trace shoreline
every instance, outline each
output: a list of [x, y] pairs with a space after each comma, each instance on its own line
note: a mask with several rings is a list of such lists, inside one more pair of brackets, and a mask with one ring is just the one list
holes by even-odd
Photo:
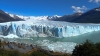
[[[44, 54], [53, 55], [70, 55], [72, 54], [59, 52], [54, 52], [49, 50], [45, 50], [40, 47], [41, 46], [34, 45], [30, 44], [32, 45], [28, 44], [20, 43], [11, 42], [7, 42], [3, 41], [1, 42], [2, 44], [1, 49], [10, 50], [8, 51], [12, 50], [16, 50], [21, 53], [23, 53], [29, 54], [35, 51], [40, 51], [46, 53]], [[23, 52], [23, 51], [24, 51], [25, 52]]]

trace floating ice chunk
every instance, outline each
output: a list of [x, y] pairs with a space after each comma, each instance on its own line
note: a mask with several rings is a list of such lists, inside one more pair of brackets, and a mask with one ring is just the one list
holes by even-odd
[[76, 45], [76, 43], [72, 42], [51, 42], [48, 40], [44, 40], [42, 41], [38, 41], [36, 42], [37, 44], [38, 45], [42, 48], [46, 50], [57, 52], [70, 53], [72, 53], [73, 50]]
[[13, 34], [9, 34], [9, 35], [3, 37], [6, 38], [19, 38], [19, 37]]

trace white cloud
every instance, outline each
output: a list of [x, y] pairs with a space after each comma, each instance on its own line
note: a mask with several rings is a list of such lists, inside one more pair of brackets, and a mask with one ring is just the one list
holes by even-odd
[[72, 12], [79, 13], [83, 13], [86, 9], [87, 11], [87, 7], [84, 6], [80, 7], [72, 6], [72, 10], [73, 9], [75, 10]]
[[89, 0], [89, 2], [92, 2], [94, 0]]
[[93, 2], [98, 4], [99, 2], [100, 4], [100, 0], [89, 0], [89, 2]]

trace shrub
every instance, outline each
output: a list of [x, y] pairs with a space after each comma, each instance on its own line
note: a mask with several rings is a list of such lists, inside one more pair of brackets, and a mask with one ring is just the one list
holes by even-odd
[[[94, 43], [92, 43], [91, 41], [88, 40], [86, 40], [87, 41], [81, 44], [79, 44], [79, 45], [75, 46], [75, 49], [73, 50], [72, 56], [100, 56], [100, 52], [99, 51], [100, 51], [100, 49], [97, 49], [100, 48], [100, 43], [99, 44], [94, 44]], [[97, 47], [99, 47], [97, 48]]]

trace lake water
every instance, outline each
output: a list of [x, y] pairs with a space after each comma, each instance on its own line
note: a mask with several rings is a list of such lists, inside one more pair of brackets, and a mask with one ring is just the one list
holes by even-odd
[[14, 41], [24, 43], [32, 43], [30, 44], [36, 43], [34, 42], [41, 40], [39, 41], [48, 40], [52, 42], [59, 42], [57, 41], [62, 42], [74, 42], [80, 44], [78, 43], [83, 43], [86, 39], [90, 40], [95, 43], [96, 42], [100, 42], [100, 31], [97, 32], [95, 32], [87, 33], [82, 35], [70, 37], [65, 38], [61, 38], [49, 37], [38, 37], [24, 38], [25, 37], [19, 38], [12, 38], [14, 39], [10, 38], [12, 39], [6, 38], [5, 37], [5, 41]]
[[82, 43], [86, 41], [86, 39], [90, 40], [95, 43], [98, 42], [100, 42], [100, 31], [96, 32], [87, 33], [82, 35], [70, 37], [65, 38], [61, 38], [49, 37], [34, 37], [26, 38], [28, 37], [16, 38], [11, 39], [13, 38], [6, 38], [3, 40], [8, 41], [22, 43], [31, 44], [35, 44], [42, 47], [43, 49], [50, 50], [56, 52], [61, 52], [68, 53], [72, 53], [73, 50], [76, 45], [77, 44], [78, 44]]

